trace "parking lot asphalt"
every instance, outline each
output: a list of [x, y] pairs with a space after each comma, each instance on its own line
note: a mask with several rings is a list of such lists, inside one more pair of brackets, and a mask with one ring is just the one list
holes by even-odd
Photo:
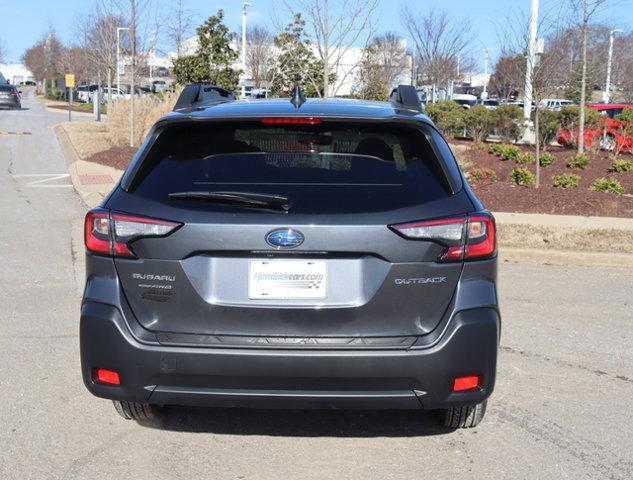
[[480, 479], [633, 479], [633, 271], [629, 269], [502, 263], [499, 283], [503, 320], [498, 382], [485, 419], [477, 429], [451, 432], [437, 428], [432, 415], [415, 412], [270, 411], [169, 408], [161, 421], [146, 426], [121, 419], [108, 401], [91, 397], [82, 384], [79, 366], [78, 328], [81, 276], [81, 248], [72, 243], [73, 232], [80, 231], [85, 208], [72, 188], [52, 127], [66, 118], [64, 113], [47, 112], [35, 98], [26, 96], [23, 111], [0, 111], [0, 131], [28, 131], [31, 135], [2, 135], [0, 144], [0, 479], [193, 479], [331, 479], [463, 478]]

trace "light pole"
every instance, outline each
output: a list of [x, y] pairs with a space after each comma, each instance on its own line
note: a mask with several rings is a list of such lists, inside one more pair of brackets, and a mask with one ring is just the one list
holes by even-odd
[[524, 120], [529, 121], [531, 117], [531, 112], [533, 96], [533, 91], [532, 87], [533, 79], [533, 71], [536, 59], [537, 41], [538, 18], [539, 0], [531, 0], [531, 8], [528, 52], [524, 88]]
[[244, 2], [242, 5], [242, 76], [241, 98], [244, 99], [246, 96], [246, 81], [247, 77], [246, 72], [246, 11], [248, 6], [249, 8], [252, 4], [248, 2]]
[[117, 27], [117, 60], [116, 58], [117, 66], [117, 86], [118, 94], [120, 91], [120, 78], [121, 74], [120, 69], [120, 32], [123, 31], [129, 31], [129, 27]]
[[621, 33], [624, 31], [620, 29], [614, 29], [610, 31], [609, 41], [608, 56], [607, 68], [606, 83], [605, 90], [603, 94], [603, 103], [609, 103], [610, 99], [610, 85], [611, 79], [612, 61], [613, 51], [614, 35], [617, 33]]
[[483, 87], [482, 98], [484, 99], [488, 98], [488, 93], [487, 89], [488, 83], [488, 73], [489, 53], [490, 48], [485, 48], [483, 49], [484, 55], [484, 83]]

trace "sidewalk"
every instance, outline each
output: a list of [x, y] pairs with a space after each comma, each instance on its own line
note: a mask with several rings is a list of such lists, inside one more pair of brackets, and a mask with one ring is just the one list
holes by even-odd
[[88, 207], [93, 208], [99, 205], [105, 196], [111, 191], [124, 172], [110, 167], [92, 162], [85, 161], [80, 159], [66, 132], [61, 125], [57, 125], [54, 129], [67, 162], [69, 172], [74, 188]]

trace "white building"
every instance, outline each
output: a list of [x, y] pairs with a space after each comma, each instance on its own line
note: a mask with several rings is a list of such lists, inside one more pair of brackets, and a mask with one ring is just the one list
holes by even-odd
[[22, 64], [0, 64], [0, 80], [4, 83], [8, 82], [12, 84], [19, 84], [28, 81], [34, 81], [34, 77], [32, 73]]

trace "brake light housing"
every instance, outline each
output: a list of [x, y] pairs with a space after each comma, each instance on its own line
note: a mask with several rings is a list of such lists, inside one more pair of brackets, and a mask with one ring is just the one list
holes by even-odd
[[410, 240], [418, 240], [431, 241], [446, 247], [438, 259], [441, 263], [483, 259], [493, 257], [496, 253], [496, 228], [494, 218], [490, 213], [485, 212], [470, 215], [393, 225], [389, 227], [403, 237]]
[[109, 256], [135, 258], [136, 256], [131, 248], [130, 243], [141, 238], [156, 237], [164, 237], [174, 232], [183, 225], [180, 223], [107, 211], [103, 209], [93, 209], [86, 215], [84, 226], [84, 237], [86, 249], [92, 253]]
[[321, 119], [313, 117], [265, 117], [261, 119], [261, 123], [265, 124], [280, 125], [317, 125], [321, 124]]

